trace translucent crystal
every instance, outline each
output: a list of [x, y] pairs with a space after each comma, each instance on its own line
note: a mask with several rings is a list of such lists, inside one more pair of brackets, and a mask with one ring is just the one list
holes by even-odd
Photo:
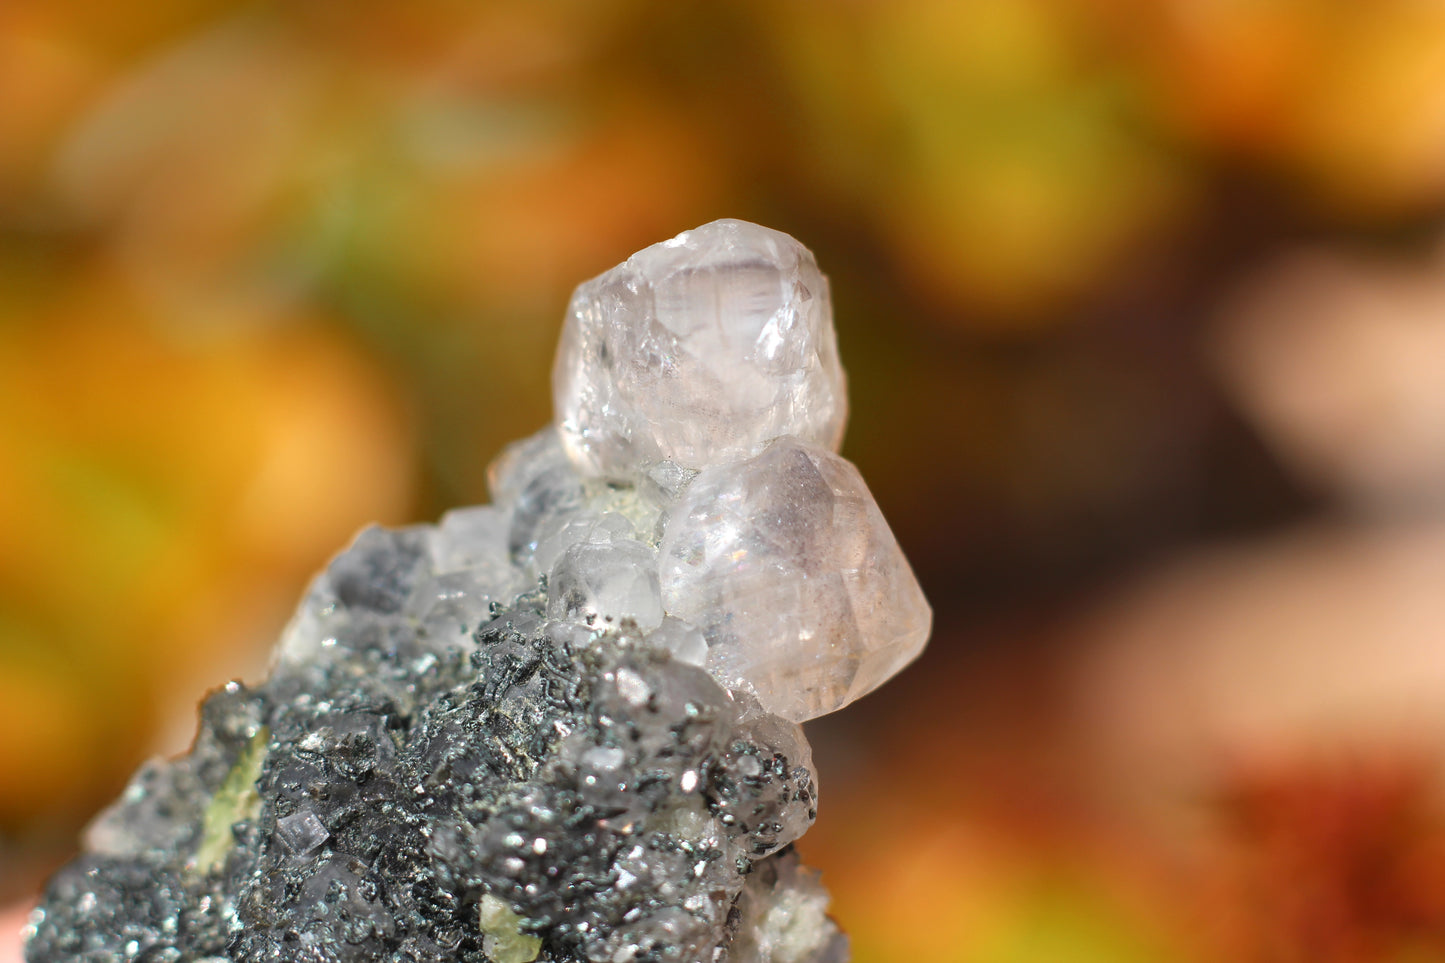
[[435, 572], [477, 571], [500, 578], [511, 577], [507, 545], [508, 519], [505, 513], [493, 506], [475, 506], [446, 512], [436, 528], [428, 530], [430, 552]]
[[672, 658], [689, 664], [701, 666], [707, 662], [707, 641], [696, 628], [678, 619], [668, 617], [663, 619], [660, 625], [647, 636], [648, 643], [655, 647], [669, 652]]
[[555, 429], [548, 428], [527, 439], [512, 444], [489, 466], [488, 480], [495, 501], [509, 516], [508, 549], [512, 560], [524, 564], [529, 561], [540, 539], [561, 520], [583, 507], [585, 496], [582, 480], [566, 454]]
[[834, 711], [875, 688], [914, 658], [924, 647], [932, 614], [907, 562], [857, 470], [840, 456], [786, 437], [753, 459], [703, 470], [669, 512], [660, 549], [661, 586], [666, 614], [695, 624], [709, 641], [708, 669], [730, 687], [752, 690], [767, 710], [796, 722]]
[[578, 287], [573, 297], [552, 376], [556, 419], [569, 454], [584, 471], [624, 479], [664, 459], [693, 470], [750, 456], [774, 438], [789, 433], [836, 451], [846, 419], [845, 381], [838, 358], [827, 283], [810, 252], [790, 236], [741, 220], [718, 220], [638, 252], [621, 265]]
[[769, 863], [750, 879], [739, 900], [739, 930], [729, 954], [730, 963], [841, 963], [848, 958], [847, 940], [826, 913], [828, 895], [821, 885], [817, 872], [800, 866], [796, 855], [790, 853]]
[[317, 849], [328, 839], [330, 834], [315, 813], [308, 809], [277, 819], [277, 831], [282, 840], [291, 852], [296, 855], [306, 855]]
[[533, 562], [541, 571], [550, 572], [557, 561], [568, 549], [581, 544], [605, 544], [617, 539], [631, 539], [635, 533], [633, 525], [623, 516], [614, 512], [599, 512], [585, 510], [566, 516], [539, 540], [533, 555]]
[[580, 622], [594, 627], [620, 626], [629, 621], [644, 631], [657, 627], [663, 618], [656, 565], [656, 554], [650, 547], [630, 538], [601, 542], [585, 542], [574, 545], [560, 556], [550, 576], [547, 615], [552, 618]]
[[427, 564], [426, 534], [420, 529], [389, 531], [372, 525], [360, 533], [350, 547], [334, 559], [326, 572], [325, 581], [336, 601], [347, 607], [386, 614], [400, 611], [411, 592], [415, 579]]
[[426, 529], [431, 561], [430, 571], [418, 579], [407, 604], [407, 612], [417, 618], [439, 639], [453, 638], [471, 631], [488, 618], [493, 604], [504, 604], [526, 587], [528, 581], [512, 564], [509, 557], [508, 537], [510, 521], [506, 513], [493, 506], [475, 506], [447, 512], [435, 529]]
[[738, 729], [738, 735], [721, 755], [719, 782], [732, 781], [742, 785], [767, 786], [767, 790], [755, 794], [743, 810], [728, 806], [725, 793], [716, 808], [737, 824], [751, 829], [749, 857], [767, 856], [804, 834], [816, 818], [817, 783], [814, 776], [811, 748], [800, 726], [767, 712], [758, 712]]

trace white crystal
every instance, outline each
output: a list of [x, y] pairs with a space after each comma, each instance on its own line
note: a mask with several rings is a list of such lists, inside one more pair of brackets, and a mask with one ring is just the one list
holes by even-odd
[[524, 490], [540, 475], [568, 461], [555, 427], [548, 426], [528, 437], [508, 444], [487, 467], [487, 480], [494, 504], [503, 507], [515, 503]]
[[625, 479], [665, 459], [684, 469], [698, 469], [751, 456], [776, 437], [788, 434], [836, 451], [846, 420], [845, 380], [838, 358], [827, 282], [807, 249], [786, 234], [740, 220], [718, 220], [638, 252], [621, 265], [581, 285], [574, 293], [554, 368], [553, 385], [556, 421], [568, 452], [583, 472]]
[[739, 911], [738, 930], [727, 956], [731, 963], [844, 963], [850, 954], [847, 941], [827, 914], [828, 897], [816, 871], [799, 866], [797, 855], [790, 853], [770, 862], [749, 880], [736, 904]]
[[280, 818], [277, 823], [278, 834], [294, 855], [306, 855], [322, 845], [331, 836], [321, 821], [311, 810], [303, 810], [288, 816]]
[[[547, 620], [584, 640], [615, 630], [642, 634], [648, 646], [705, 670], [733, 692], [746, 719], [767, 711], [797, 722], [839, 708], [875, 687], [919, 653], [932, 617], [902, 553], [856, 470], [834, 453], [847, 415], [843, 373], [838, 363], [826, 282], [807, 250], [790, 237], [744, 221], [716, 221], [638, 253], [616, 269], [578, 287], [553, 372], [558, 421], [504, 451], [488, 470], [495, 506], [454, 511], [436, 528], [381, 546], [369, 535], [333, 567], [317, 598], [312, 621], [326, 621], [331, 593], [354, 567], [397, 589], [366, 601], [381, 614], [417, 619], [438, 644], [466, 639], [501, 605], [544, 583]], [[341, 640], [387, 627], [317, 624]], [[409, 552], [418, 538], [425, 548], [419, 561]]]
[[563, 448], [556, 430], [549, 427], [526, 439], [510, 444], [488, 468], [488, 482], [496, 505], [509, 514], [507, 545], [511, 559], [520, 563], [529, 561], [541, 538], [568, 516], [583, 507], [586, 499], [582, 481]]
[[731, 688], [750, 689], [768, 711], [797, 722], [836, 710], [880, 685], [918, 655], [928, 636], [932, 613], [902, 552], [856, 468], [836, 454], [784, 437], [750, 460], [708, 468], [699, 474], [668, 514], [660, 550], [661, 587], [666, 614], [698, 626], [709, 643], [708, 670]]
[[443, 515], [436, 528], [427, 531], [433, 569], [437, 574], [465, 570], [485, 570], [490, 574], [511, 575], [507, 547], [508, 518], [497, 507], [484, 505], [452, 510]]
[[485, 619], [493, 603], [506, 604], [525, 587], [525, 580], [510, 562], [508, 546], [509, 517], [493, 505], [456, 509], [443, 516], [437, 527], [426, 531], [432, 573], [418, 580], [407, 606], [409, 612], [432, 627], [453, 626], [451, 635], [464, 634]]
[[618, 692], [629, 705], [635, 708], [646, 704], [653, 693], [647, 681], [637, 673], [627, 668], [617, 670], [615, 682]]
[[550, 572], [557, 561], [569, 548], [583, 543], [605, 544], [617, 539], [632, 538], [635, 533], [633, 526], [624, 516], [614, 512], [599, 512], [584, 510], [575, 514], [563, 517], [559, 523], [547, 526], [548, 531], [538, 541], [532, 560], [540, 571]]
[[547, 612], [549, 618], [581, 623], [598, 628], [617, 626], [629, 620], [644, 632], [657, 627], [663, 618], [656, 564], [656, 553], [648, 546], [629, 538], [603, 542], [582, 542], [567, 549], [557, 561], [549, 578]]
[[613, 772], [620, 768], [626, 760], [626, 754], [620, 748], [599, 746], [587, 750], [580, 756], [580, 761], [584, 769], [606, 772]]
[[656, 648], [668, 651], [674, 659], [694, 665], [701, 666], [705, 665], [708, 651], [706, 639], [696, 628], [678, 619], [669, 617], [663, 619], [659, 627], [647, 636], [647, 642]]

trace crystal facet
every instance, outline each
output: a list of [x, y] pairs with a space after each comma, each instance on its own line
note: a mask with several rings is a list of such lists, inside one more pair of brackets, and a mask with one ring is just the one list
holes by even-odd
[[903, 554], [855, 467], [837, 455], [785, 437], [751, 460], [704, 469], [670, 511], [660, 549], [664, 605], [669, 615], [695, 624], [709, 641], [708, 667], [726, 686], [751, 689], [769, 712], [798, 721], [836, 710], [877, 687], [921, 652], [931, 626], [931, 612]]
[[549, 584], [548, 616], [553, 618], [581, 622], [591, 627], [619, 626], [628, 620], [644, 631], [656, 628], [663, 619], [654, 549], [630, 539], [580, 542], [566, 550], [553, 568]]
[[836, 348], [828, 286], [809, 251], [788, 235], [740, 220], [718, 220], [641, 251], [617, 267], [580, 286], [573, 297], [556, 362], [553, 389], [558, 423], [569, 452], [586, 471], [621, 478], [666, 459], [691, 470], [748, 456], [779, 435], [792, 434], [836, 451], [846, 419], [845, 383]]

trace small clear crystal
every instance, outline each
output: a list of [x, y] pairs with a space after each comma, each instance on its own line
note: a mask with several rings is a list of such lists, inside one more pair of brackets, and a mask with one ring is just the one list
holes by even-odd
[[281, 817], [277, 822], [277, 830], [282, 840], [294, 855], [307, 855], [319, 847], [331, 836], [321, 821], [311, 810], [303, 810], [289, 816]]
[[630, 539], [635, 533], [632, 524], [623, 516], [614, 512], [599, 512], [584, 510], [562, 519], [559, 523], [548, 527], [552, 530], [539, 539], [533, 555], [533, 562], [541, 571], [550, 572], [557, 561], [570, 547], [583, 544], [605, 544], [617, 539]]
[[932, 626], [930, 609], [903, 554], [857, 470], [839, 455], [784, 437], [753, 459], [703, 470], [669, 513], [660, 549], [662, 593], [667, 614], [698, 626], [709, 643], [708, 667], [726, 686], [751, 690], [768, 711], [797, 722], [836, 710], [874, 689], [919, 654]]
[[846, 420], [845, 380], [838, 357], [827, 282], [808, 250], [788, 235], [741, 220], [715, 221], [639, 252], [617, 267], [580, 286], [574, 294], [557, 356], [553, 383], [557, 422], [570, 455], [585, 472], [625, 479], [665, 459], [690, 470], [749, 456], [780, 435], [791, 434], [836, 451]]
[[629, 538], [605, 542], [586, 542], [574, 545], [559, 558], [551, 573], [548, 586], [549, 596], [547, 613], [550, 618], [579, 622], [594, 627], [619, 626], [628, 620], [645, 632], [661, 624], [663, 616], [656, 565], [656, 554], [650, 547]]
[[435, 529], [429, 530], [429, 547], [434, 571], [441, 573], [472, 571], [481, 573], [481, 577], [511, 577], [511, 569], [507, 541], [509, 520], [505, 512], [494, 506], [486, 505], [458, 509], [445, 513]]
[[708, 649], [706, 639], [696, 628], [676, 618], [665, 617], [659, 627], [647, 636], [647, 641], [656, 648], [666, 650], [674, 659], [694, 665], [701, 666], [706, 664]]

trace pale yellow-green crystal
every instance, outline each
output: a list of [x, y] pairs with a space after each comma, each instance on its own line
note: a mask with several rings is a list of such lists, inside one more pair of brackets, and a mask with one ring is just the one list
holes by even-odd
[[268, 728], [262, 727], [248, 742], [204, 813], [202, 836], [194, 861], [195, 868], [203, 873], [209, 873], [220, 867], [235, 843], [232, 827], [239, 822], [256, 819], [259, 815], [260, 798], [255, 785], [260, 775], [270, 734]]
[[479, 921], [483, 936], [483, 952], [492, 963], [530, 963], [538, 957], [541, 947], [541, 938], [522, 933], [520, 928], [521, 918], [504, 901], [487, 894], [481, 900], [479, 910]]

